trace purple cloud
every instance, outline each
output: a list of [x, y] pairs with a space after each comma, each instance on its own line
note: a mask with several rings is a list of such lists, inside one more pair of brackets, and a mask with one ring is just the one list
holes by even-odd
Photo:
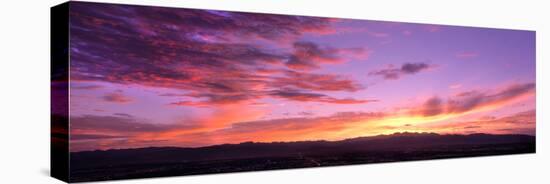
[[396, 80], [400, 78], [405, 75], [410, 75], [418, 73], [435, 67], [435, 65], [431, 65], [426, 63], [405, 63], [400, 66], [401, 67], [396, 67], [392, 65], [390, 65], [385, 69], [377, 70], [369, 72], [370, 77], [371, 76], [382, 76], [384, 79], [389, 80]]

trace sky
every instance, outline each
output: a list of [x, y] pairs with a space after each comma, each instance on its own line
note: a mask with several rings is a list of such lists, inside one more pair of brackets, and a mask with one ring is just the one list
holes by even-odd
[[195, 147], [229, 143], [322, 140], [335, 140], [400, 132], [433, 132], [443, 134], [470, 134], [475, 133], [535, 135], [535, 31], [530, 31], [329, 18], [186, 9], [100, 4], [72, 2], [70, 12], [70, 151], [98, 150], [164, 146]]

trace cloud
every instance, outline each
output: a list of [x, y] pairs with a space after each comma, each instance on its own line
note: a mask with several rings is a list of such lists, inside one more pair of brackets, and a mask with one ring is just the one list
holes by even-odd
[[377, 70], [369, 72], [369, 75], [374, 76], [378, 75], [383, 77], [384, 79], [389, 80], [396, 80], [400, 78], [404, 75], [410, 75], [418, 73], [422, 71], [430, 69], [435, 67], [435, 65], [431, 65], [426, 63], [403, 63], [400, 68], [399, 66], [398, 68], [392, 65], [390, 65], [385, 69]]
[[[255, 44], [258, 38], [275, 41], [290, 37], [296, 37], [308, 32], [318, 33], [330, 28], [331, 19], [310, 17], [257, 14], [196, 10], [191, 9], [174, 11], [170, 9], [149, 7], [98, 5], [94, 4], [85, 6], [76, 3], [73, 7], [71, 23], [72, 40], [71, 45], [72, 57], [76, 62], [71, 67], [75, 78], [104, 80], [114, 82], [128, 82], [162, 86], [169, 82], [182, 82], [194, 79], [193, 73], [178, 71], [177, 68], [202, 69], [210, 69], [221, 68], [217, 71], [241, 68], [241, 65], [254, 66], [260, 64], [273, 64], [288, 58], [288, 54], [278, 53]], [[211, 37], [219, 41], [205, 40], [204, 37]], [[93, 62], [102, 59], [101, 63]], [[183, 35], [181, 30], [186, 30]], [[104, 45], [110, 45], [107, 49]]]
[[462, 84], [453, 84], [448, 87], [451, 89], [458, 89], [462, 87]]
[[437, 97], [433, 97], [429, 99], [422, 105], [422, 106], [419, 113], [424, 116], [432, 116], [440, 114], [444, 112], [444, 105], [442, 99], [441, 99]]
[[429, 124], [423, 125], [416, 127], [421, 130], [425, 130], [438, 131], [442, 133], [459, 133], [472, 132], [470, 133], [480, 132], [498, 134], [524, 134], [535, 135], [536, 131], [535, 127], [536, 117], [536, 111], [533, 109], [512, 114], [497, 118], [492, 118], [488, 119], [483, 117], [469, 121], [460, 121], [448, 122], [433, 124]]
[[[513, 116], [501, 118], [500, 121], [504, 122], [508, 124], [520, 124], [527, 125], [531, 124], [532, 125], [536, 123], [536, 110], [534, 109], [526, 111], [518, 113], [517, 113]], [[487, 121], [494, 121], [497, 119], [487, 119]]]
[[391, 34], [386, 32], [384, 32], [374, 31], [368, 28], [364, 27], [339, 27], [335, 29], [337, 34], [357, 33], [364, 33], [370, 36], [378, 38], [386, 38], [391, 36]]
[[199, 98], [206, 98], [210, 103], [217, 104], [231, 104], [249, 100], [249, 99], [256, 98], [252, 96], [254, 95], [241, 94], [243, 93], [229, 94], [221, 95], [213, 93], [211, 94], [202, 93], [200, 94], [191, 94], [190, 96], [196, 97]]
[[[498, 118], [487, 119], [483, 117], [472, 121], [451, 121], [440, 123], [413, 124], [406, 123], [401, 125], [389, 126], [385, 123], [387, 119], [403, 118], [390, 113], [372, 112], [341, 112], [325, 116], [311, 116], [307, 113], [301, 117], [272, 119], [264, 120], [240, 121], [236, 119], [226, 126], [206, 129], [191, 125], [173, 124], [157, 125], [131, 118], [125, 118], [110, 116], [95, 116], [89, 115], [71, 118], [71, 138], [72, 142], [71, 151], [77, 151], [102, 148], [101, 149], [119, 148], [122, 146], [127, 148], [144, 147], [153, 145], [178, 146], [200, 146], [227, 143], [238, 143], [252, 140], [261, 142], [309, 140], [317, 140], [321, 139], [328, 140], [338, 140], [356, 136], [362, 136], [374, 134], [379, 134], [384, 131], [395, 132], [407, 130], [411, 131], [447, 133], [459, 134], [480, 132], [491, 133], [519, 133], [535, 135], [535, 110], [530, 110]], [[216, 119], [207, 119], [206, 121], [212, 121]]]
[[337, 63], [342, 61], [335, 55], [336, 51], [331, 49], [324, 49], [313, 43], [309, 42], [297, 42], [293, 44], [294, 52], [291, 56], [286, 64], [289, 68], [298, 69], [314, 69], [319, 68], [319, 63]]
[[252, 140], [261, 142], [282, 141], [311, 140], [318, 140], [321, 134], [326, 140], [335, 139], [343, 139], [342, 135], [335, 133], [344, 130], [351, 126], [359, 124], [369, 124], [369, 122], [382, 118], [384, 115], [380, 113], [341, 112], [326, 116], [314, 117], [305, 117], [287, 118], [264, 120], [260, 120], [237, 122], [226, 128], [208, 132], [203, 132], [187, 134], [181, 134], [177, 135], [178, 138], [190, 140], [197, 139], [202, 136], [202, 142], [207, 142], [211, 144], [230, 143], [238, 143]]
[[522, 84], [512, 84], [502, 89], [492, 92], [468, 91], [459, 93], [455, 96], [451, 97], [445, 102], [438, 97], [429, 98], [421, 107], [412, 109], [412, 113], [424, 116], [434, 116], [444, 114], [459, 114], [487, 109], [497, 108], [497, 107], [508, 104], [525, 96], [534, 94], [535, 90], [535, 83], [524, 83]]
[[[278, 70], [279, 75], [275, 76], [254, 76], [233, 78], [229, 76], [222, 80], [195, 84], [196, 87], [200, 86], [202, 89], [181, 96], [191, 97], [198, 100], [187, 100], [170, 103], [170, 105], [182, 106], [211, 107], [218, 105], [226, 105], [240, 103], [254, 103], [254, 101], [264, 98], [275, 97], [280, 98], [280, 96], [273, 96], [273, 91], [278, 91], [282, 89], [289, 89], [293, 91], [314, 91], [315, 94], [325, 96], [320, 102], [345, 104], [366, 103], [367, 101], [348, 99], [339, 99], [330, 97], [321, 92], [341, 91], [348, 92], [355, 92], [364, 89], [362, 85], [346, 77], [338, 75], [300, 72], [289, 70]], [[305, 101], [301, 98], [285, 98], [288, 100]], [[309, 99], [313, 102], [313, 97]]]
[[71, 131], [77, 132], [88, 131], [107, 133], [121, 133], [126, 132], [130, 133], [143, 132], [159, 132], [168, 130], [178, 127], [173, 125], [163, 125], [151, 124], [144, 121], [146, 120], [139, 120], [135, 118], [131, 117], [117, 116], [109, 116], [87, 115], [82, 116], [70, 117], [71, 127]]
[[365, 103], [374, 102], [378, 100], [357, 100], [352, 98], [348, 98], [340, 99], [327, 96], [322, 94], [312, 93], [302, 92], [294, 90], [275, 90], [270, 92], [270, 95], [274, 97], [282, 98], [295, 101], [310, 102], [321, 102], [325, 103], [342, 104], [361, 104]]
[[357, 57], [365, 60], [369, 53], [365, 49], [361, 48], [350, 48], [340, 49], [328, 48], [324, 48], [312, 42], [308, 42], [300, 41], [293, 44], [294, 51], [286, 63], [289, 68], [300, 70], [307, 70], [320, 68], [319, 64], [326, 63], [341, 63], [345, 61], [344, 55], [348, 57]]
[[[369, 112], [341, 112], [325, 116], [311, 116], [305, 113], [300, 117], [257, 120], [264, 116], [266, 112], [255, 112], [246, 104], [239, 106], [232, 105], [222, 109], [214, 114], [204, 117], [187, 119], [175, 124], [155, 124], [134, 117], [118, 116], [101, 116], [87, 115], [75, 117], [71, 117], [71, 133], [78, 140], [72, 150], [85, 150], [90, 149], [90, 145], [101, 144], [94, 147], [104, 149], [118, 147], [122, 144], [126, 147], [141, 147], [153, 145], [180, 146], [200, 146], [227, 143], [236, 143], [253, 140], [258, 141], [287, 141], [324, 139], [329, 140], [335, 140], [358, 136], [378, 134], [382, 132], [411, 131], [426, 131], [442, 133], [472, 133], [476, 132], [497, 133], [519, 133], [534, 134], [535, 111], [531, 110], [500, 118], [483, 116], [473, 121], [444, 121], [440, 123], [431, 123], [430, 117], [445, 117], [437, 121], [453, 119], [470, 112], [477, 112], [489, 109], [502, 107], [526, 96], [534, 94], [535, 83], [525, 83], [521, 84], [512, 84], [499, 89], [483, 91], [466, 91], [450, 97], [446, 100], [436, 96], [427, 99], [424, 103], [409, 109], [408, 114], [401, 111]], [[339, 103], [338, 99], [321, 94], [299, 91], [288, 90], [284, 91], [272, 91], [266, 95], [297, 101], [324, 101], [328, 103]], [[101, 142], [77, 142], [88, 141], [93, 139]], [[353, 103], [359, 102], [352, 99]]]
[[192, 101], [176, 101], [178, 102], [173, 102], [168, 105], [181, 106], [187, 106], [204, 107], [209, 107], [211, 105], [216, 105], [211, 103], [199, 101], [198, 102]]
[[206, 99], [202, 101], [180, 101], [171, 103], [168, 105], [183, 106], [208, 107], [222, 105], [226, 105], [235, 104], [239, 103], [246, 102], [252, 99], [253, 98], [249, 95], [244, 95], [240, 94], [232, 95], [207, 94], [200, 94], [195, 97], [204, 98]]
[[485, 93], [476, 91], [472, 91], [468, 93], [464, 93], [460, 95], [454, 99], [449, 100], [447, 108], [448, 112], [456, 113], [460, 113], [468, 111], [475, 108], [487, 107], [493, 105], [499, 105], [510, 101], [527, 94], [534, 93], [535, 87], [535, 83], [525, 83], [523, 84], [514, 84], [510, 85], [503, 89], [494, 93]]
[[133, 99], [129, 97], [123, 95], [122, 93], [118, 92], [112, 92], [114, 93], [109, 93], [102, 96], [102, 99], [105, 101], [115, 103], [128, 103], [133, 101]]
[[348, 123], [354, 123], [358, 121], [365, 121], [369, 119], [377, 119], [385, 116], [381, 113], [367, 112], [340, 112], [328, 116], [314, 117], [285, 118], [279, 119], [265, 120], [245, 122], [236, 123], [232, 125], [230, 129], [225, 129], [220, 131], [229, 132], [254, 132], [263, 131], [267, 132], [271, 130], [302, 130], [310, 128], [320, 128], [318, 127], [329, 128], [322, 125], [332, 128], [344, 126]]
[[[362, 87], [350, 78], [337, 75], [316, 74], [303, 71], [287, 71], [291, 69], [314, 69], [323, 64], [334, 64], [353, 59], [366, 59], [369, 52], [363, 48], [335, 48], [322, 46], [316, 43], [307, 41], [298, 41], [299, 37], [305, 34], [325, 34], [334, 32], [332, 25], [335, 19], [310, 17], [200, 10], [188, 9], [175, 11], [167, 8], [145, 7], [115, 5], [89, 4], [78, 2], [71, 9], [71, 79], [75, 81], [97, 81], [160, 88], [167, 88], [185, 91], [184, 97], [190, 97], [194, 99], [173, 104], [203, 106], [246, 102], [266, 97], [266, 92], [282, 87], [290, 87], [302, 90], [341, 91], [357, 91]], [[110, 102], [130, 102], [121, 94], [106, 94], [103, 99]], [[179, 96], [162, 94], [167, 97]]]
[[[180, 8], [176, 9], [155, 7], [146, 7], [134, 6], [75, 3], [73, 7], [75, 11], [70, 12], [79, 20], [88, 20], [85, 22], [78, 22], [78, 25], [87, 26], [93, 25], [97, 26], [101, 26], [115, 30], [122, 34], [133, 34], [138, 33], [148, 36], [168, 35], [173, 36], [174, 32], [185, 30], [189, 33], [199, 33], [199, 35], [224, 40], [233, 37], [257, 37], [270, 40], [282, 39], [307, 33], [317, 33], [321, 34], [334, 31], [328, 26], [334, 19], [326, 18], [295, 16], [289, 16], [269, 14], [248, 13], [221, 11], [186, 9]], [[220, 35], [218, 30], [223, 30], [230, 35]]]
[[309, 73], [290, 71], [285, 71], [285, 76], [281, 77], [275, 77], [275, 79], [271, 85], [277, 88], [291, 87], [301, 89], [307, 90], [322, 91], [341, 91], [354, 92], [365, 88], [362, 85], [350, 79], [343, 76], [331, 74], [325, 74]]
[[115, 113], [113, 115], [118, 116], [127, 117], [129, 118], [134, 117], [132, 115], [124, 113]]
[[[251, 140], [260, 141], [309, 140], [318, 139], [317, 134], [324, 134], [337, 136], [333, 138], [345, 138], [332, 134], [355, 124], [364, 124], [384, 117], [383, 113], [367, 112], [341, 112], [326, 116], [314, 117], [307, 115], [303, 117], [262, 120], [246, 120], [238, 118], [220, 115], [208, 119], [198, 120], [191, 120], [208, 122], [224, 120], [231, 123], [220, 127], [212, 126], [204, 127], [205, 123], [199, 123], [187, 125], [181, 124], [167, 124], [161, 125], [149, 123], [139, 119], [111, 116], [100, 116], [88, 115], [71, 118], [71, 151], [78, 151], [94, 149], [131, 148], [143, 147], [155, 145], [176, 146], [200, 146], [227, 143], [238, 143]], [[234, 109], [229, 113], [234, 114], [242, 110]]]
[[[70, 140], [71, 142], [70, 151], [76, 151], [102, 149], [123, 148], [150, 146], [147, 140], [138, 140], [138, 137], [143, 134], [152, 133], [159, 133], [179, 129], [189, 129], [193, 127], [189, 126], [185, 126], [177, 124], [154, 124], [150, 123], [145, 120], [139, 120], [134, 117], [114, 116], [84, 115], [70, 117], [71, 126], [70, 129]], [[162, 141], [156, 141], [156, 143], [160, 143]]]
[[104, 87], [100, 85], [91, 84], [85, 85], [83, 85], [77, 82], [74, 82], [73, 84], [72, 82], [70, 88], [76, 90], [92, 90], [101, 89]]
[[301, 111], [303, 112], [299, 112], [298, 115], [303, 116], [311, 116], [316, 115], [312, 112], [308, 111]]
[[423, 70], [430, 68], [431, 66], [425, 63], [404, 63], [401, 68], [401, 72], [408, 74], [414, 74]]
[[455, 55], [455, 57], [460, 58], [471, 58], [478, 57], [479, 55], [479, 53], [470, 51], [463, 51], [465, 52], [460, 52]]
[[75, 141], [84, 140], [92, 140], [109, 139], [115, 139], [128, 138], [124, 136], [113, 136], [109, 135], [95, 134], [74, 134], [76, 135], [71, 135], [71, 140]]
[[161, 93], [163, 94], [159, 94], [159, 96], [168, 97], [180, 97], [187, 96], [186, 94], [172, 93]]
[[476, 129], [481, 128], [481, 126], [465, 126], [464, 129]]
[[305, 92], [297, 90], [291, 89], [283, 89], [277, 90], [267, 91], [259, 96], [245, 95], [230, 95], [208, 94], [198, 94], [194, 97], [200, 97], [206, 99], [202, 101], [179, 101], [171, 103], [168, 105], [183, 106], [208, 107], [214, 106], [236, 104], [240, 103], [253, 104], [258, 103], [251, 101], [261, 98], [272, 97], [276, 98], [280, 98], [293, 101], [306, 102], [333, 103], [331, 104], [362, 104], [366, 103], [375, 102], [379, 100], [359, 100], [351, 98], [337, 98], [331, 97], [327, 95], [319, 93]]

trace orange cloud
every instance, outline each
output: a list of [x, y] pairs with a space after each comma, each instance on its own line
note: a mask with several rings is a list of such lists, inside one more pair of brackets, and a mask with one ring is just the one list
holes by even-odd
[[435, 116], [449, 114], [456, 114], [458, 115], [491, 110], [496, 109], [505, 105], [525, 99], [527, 97], [534, 95], [535, 91], [535, 83], [525, 83], [523, 84], [512, 84], [500, 90], [491, 92], [469, 91], [460, 93], [450, 98], [445, 102], [440, 97], [433, 97], [429, 99], [422, 105], [411, 109], [410, 113], [414, 115], [425, 116]]
[[477, 132], [494, 133], [517, 133], [534, 134], [535, 110], [499, 118], [491, 117], [482, 117], [472, 121], [459, 120], [463, 116], [474, 113], [498, 109], [510, 104], [520, 101], [534, 94], [534, 83], [523, 84], [512, 84], [500, 89], [483, 92], [473, 91], [458, 93], [447, 100], [437, 97], [429, 98], [423, 103], [402, 111], [374, 112], [342, 112], [331, 115], [314, 117], [308, 116], [301, 117], [263, 120], [258, 120], [270, 111], [266, 109], [261, 109], [251, 106], [246, 101], [235, 104], [220, 104], [212, 114], [198, 118], [187, 119], [178, 124], [151, 124], [137, 120], [129, 116], [111, 116], [105, 117], [87, 116], [71, 118], [72, 125], [71, 134], [80, 139], [72, 143], [77, 144], [81, 141], [89, 141], [93, 137], [96, 145], [102, 148], [112, 148], [122, 145], [130, 147], [141, 147], [150, 145], [161, 146], [199, 146], [250, 141], [263, 142], [313, 140], [338, 140], [354, 137], [383, 134], [406, 131], [415, 132], [460, 133], [473, 133]]
[[512, 115], [499, 118], [490, 118], [482, 117], [475, 120], [467, 121], [447, 122], [435, 124], [431, 124], [421, 125], [415, 128], [416, 130], [423, 131], [431, 131], [441, 133], [465, 134], [476, 133], [506, 134], [524, 134], [535, 135], [535, 130], [536, 114], [535, 110], [530, 110], [528, 111], [520, 112]]
[[362, 85], [351, 79], [344, 76], [339, 75], [327, 74], [309, 73], [292, 71], [289, 70], [284, 72], [286, 76], [280, 77], [276, 77], [271, 85], [277, 89], [289, 87], [306, 90], [323, 91], [341, 91], [354, 92], [365, 88]]

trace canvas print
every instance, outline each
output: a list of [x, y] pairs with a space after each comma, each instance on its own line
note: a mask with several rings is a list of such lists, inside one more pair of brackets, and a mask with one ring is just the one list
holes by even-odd
[[535, 153], [536, 118], [535, 69], [535, 31], [333, 18], [193, 9], [78, 2], [68, 2], [63, 11], [68, 18], [51, 30], [62, 35], [51, 40], [61, 45], [52, 59], [52, 122], [52, 145], [59, 146], [51, 152], [71, 182], [299, 168], [510, 154]]

